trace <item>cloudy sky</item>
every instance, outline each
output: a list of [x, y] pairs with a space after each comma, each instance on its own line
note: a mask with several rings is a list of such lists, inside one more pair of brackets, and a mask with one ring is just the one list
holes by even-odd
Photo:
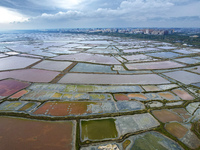
[[73, 28], [114, 27], [200, 27], [200, 0], [0, 0], [0, 29], [36, 29], [59, 28]]

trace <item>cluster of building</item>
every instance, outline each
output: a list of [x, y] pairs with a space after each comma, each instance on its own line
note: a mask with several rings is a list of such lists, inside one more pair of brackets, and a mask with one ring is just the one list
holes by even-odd
[[164, 29], [136, 29], [126, 30], [123, 29], [118, 31], [120, 33], [138, 34], [142, 34], [155, 35], [165, 35], [174, 33], [174, 30], [172, 29], [166, 29], [168, 30]]
[[174, 33], [174, 29], [157, 29], [159, 28], [151, 29], [147, 29], [131, 28], [84, 28], [82, 29], [79, 28], [75, 29], [66, 29], [61, 31], [70, 32], [77, 32], [94, 33], [117, 33], [134, 34], [139, 34], [156, 35], [163, 35], [172, 34]]

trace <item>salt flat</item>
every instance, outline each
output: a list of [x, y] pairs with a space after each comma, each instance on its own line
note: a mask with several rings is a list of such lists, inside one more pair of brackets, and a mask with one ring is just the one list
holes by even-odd
[[199, 130], [200, 120], [200, 101], [199, 97], [200, 85], [199, 87], [200, 79], [199, 64], [200, 50], [190, 48], [184, 49], [171, 44], [154, 41], [143, 41], [132, 39], [103, 36], [80, 34], [60, 34], [54, 33], [50, 35], [41, 33], [34, 34], [20, 34], [19, 37], [28, 37], [36, 40], [32, 43], [26, 38], [22, 41], [6, 41], [8, 36], [2, 37], [4, 39], [1, 45], [6, 45], [0, 51], [0, 146], [1, 148], [10, 150], [15, 149], [38, 149], [73, 150], [78, 147], [82, 150], [115, 149], [125, 150], [132, 149], [169, 149], [173, 150], [192, 149], [200, 149], [200, 134]]

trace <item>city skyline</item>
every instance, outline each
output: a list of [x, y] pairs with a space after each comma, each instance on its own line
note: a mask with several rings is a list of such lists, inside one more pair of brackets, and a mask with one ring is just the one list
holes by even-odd
[[60, 1], [52, 0], [43, 0], [42, 2], [38, 0], [0, 0], [0, 27], [2, 30], [7, 29], [30, 29], [65, 28], [87, 28], [110, 27], [196, 27], [200, 27], [200, 12], [199, 8], [200, 4], [200, 1], [196, 0], [184, 0], [180, 1], [176, 0], [117, 0], [113, 1], [99, 0], [58, 0]]

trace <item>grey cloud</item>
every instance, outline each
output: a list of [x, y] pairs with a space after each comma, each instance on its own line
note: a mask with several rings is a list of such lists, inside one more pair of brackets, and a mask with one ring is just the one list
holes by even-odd
[[198, 16], [183, 16], [179, 17], [160, 17], [148, 18], [148, 20], [153, 21], [200, 21], [200, 17]]
[[[180, 25], [184, 25], [183, 23], [185, 20], [185, 27], [188, 23], [188, 26], [193, 24], [186, 22], [189, 20], [196, 23], [197, 26], [200, 14], [199, 11], [198, 4], [200, 4], [199, 0], [134, 0], [117, 0], [113, 1], [105, 0], [80, 0], [75, 6], [75, 3], [71, 9], [66, 7], [65, 9], [60, 7], [61, 3], [56, 3], [59, 1], [55, 0], [1, 0], [0, 5], [7, 7], [13, 8], [17, 10], [22, 13], [26, 14], [30, 16], [28, 21], [21, 23], [15, 23], [16, 26], [25, 27], [31, 27], [35, 28], [46, 27], [46, 28], [50, 27], [54, 28], [59, 27], [99, 27], [107, 27], [120, 25], [117, 27], [146, 26], [158, 26], [167, 25], [171, 26], [175, 21], [177, 26]], [[61, 2], [65, 0], [61, 0]]]
[[32, 16], [39, 15], [43, 13], [55, 13], [59, 11], [57, 10], [43, 6], [34, 4], [30, 1], [26, 0], [0, 0], [0, 6], [2, 6], [8, 8], [14, 9], [18, 12], [22, 14]]
[[107, 16], [112, 16], [110, 17], [116, 16], [120, 17], [124, 19], [139, 19], [144, 19], [151, 16], [154, 17], [158, 15], [158, 16], [164, 14], [172, 5], [173, 7], [173, 3], [167, 2], [169, 1], [164, 2], [164, 1], [151, 0], [147, 1], [141, 0], [130, 0], [126, 1], [122, 1], [119, 7], [116, 9], [99, 8], [96, 12], [102, 15]]
[[145, 0], [147, 1], [141, 0], [129, 0], [125, 1], [121, 1], [121, 2], [118, 8], [114, 9], [108, 8], [98, 8], [97, 10], [86, 12], [88, 11], [84, 11], [70, 10], [65, 12], [61, 12], [54, 14], [49, 14], [45, 13], [37, 17], [30, 18], [28, 22], [43, 22], [60, 21], [65, 22], [73, 20], [101, 19], [114, 20], [119, 20], [127, 22], [140, 21], [146, 21], [150, 20], [154, 18], [164, 18], [161, 16], [163, 16], [167, 17], [166, 13], [168, 12], [170, 8], [174, 6], [175, 5], [171, 2], [175, 0]]
[[181, 17], [173, 17], [169, 18], [170, 20], [175, 21], [185, 21], [183, 22], [192, 21], [200, 21], [200, 17], [198, 16], [183, 16]]

